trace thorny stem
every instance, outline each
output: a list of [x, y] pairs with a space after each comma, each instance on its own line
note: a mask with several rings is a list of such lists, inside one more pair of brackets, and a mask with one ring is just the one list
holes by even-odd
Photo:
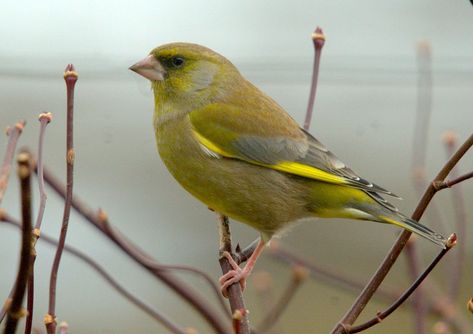
[[20, 153], [17, 158], [18, 166], [18, 175], [20, 180], [21, 196], [22, 218], [22, 241], [19, 268], [11, 301], [8, 311], [4, 333], [7, 334], [15, 333], [18, 324], [18, 320], [26, 314], [22, 306], [23, 301], [29, 276], [32, 233], [31, 204], [31, 156], [26, 153]]
[[[250, 332], [249, 323], [242, 293], [241, 288], [239, 284], [232, 284], [227, 288], [229, 302], [234, 321], [234, 327], [235, 333], [242, 334], [249, 334]], [[219, 214], [219, 227], [220, 243], [219, 250], [220, 256], [219, 261], [223, 275], [232, 270], [232, 268], [228, 260], [222, 255], [225, 251], [232, 254], [232, 249], [231, 236], [228, 217]]]
[[312, 78], [308, 104], [304, 123], [303, 128], [308, 131], [310, 127], [314, 104], [315, 100], [318, 81], [318, 75], [322, 49], [324, 45], [325, 41], [325, 36], [321, 28], [317, 27], [315, 31], [312, 34], [312, 38], [314, 46], [314, 58]]
[[[159, 270], [149, 266], [143, 259], [145, 255], [149, 260], [151, 257], [141, 250], [138, 251], [139, 248], [128, 240], [120, 233], [108, 234], [104, 229], [103, 220], [92, 210], [76, 196], [72, 197], [72, 206], [78, 213], [107, 237], [128, 256], [179, 295], [203, 316], [216, 333], [223, 334], [228, 333], [228, 328], [226, 322], [222, 320], [220, 316], [210, 307], [207, 301], [195, 293], [193, 289], [180, 280], [175, 276], [165, 270]], [[59, 195], [64, 198], [65, 194], [64, 187], [62, 183], [54, 177], [52, 173], [45, 168], [44, 173], [45, 182]]]
[[66, 136], [66, 179], [67, 177], [64, 211], [60, 235], [58, 245], [52, 267], [50, 279], [49, 298], [49, 304], [48, 313], [45, 317], [45, 323], [48, 334], [54, 334], [56, 331], [56, 297], [57, 277], [60, 263], [65, 243], [68, 228], [73, 191], [74, 154], [75, 155], [73, 143], [73, 123], [74, 101], [74, 90], [78, 75], [73, 65], [69, 64], [66, 68], [64, 74], [64, 78], [66, 83], [67, 93], [67, 113]]
[[[401, 233], [401, 234], [383, 261], [378, 269], [348, 311], [335, 327], [331, 333], [341, 334], [344, 330], [344, 326], [352, 325], [374, 294], [379, 286], [382, 282], [397, 259], [412, 233], [406, 230]], [[471, 135], [442, 168], [433, 181], [426, 190], [423, 196], [419, 202], [416, 209], [412, 215], [412, 219], [419, 221], [434, 195], [437, 191], [434, 185], [436, 181], [443, 181], [453, 168], [473, 144], [473, 135]]]
[[279, 301], [275, 303], [273, 308], [268, 312], [266, 316], [258, 327], [258, 331], [262, 333], [266, 332], [272, 328], [276, 323], [295, 295], [302, 283], [308, 278], [309, 272], [305, 267], [299, 265], [295, 265], [292, 270], [292, 275], [291, 280], [282, 295]]
[[377, 313], [376, 317], [375, 317], [364, 323], [353, 327], [349, 327], [346, 333], [357, 333], [369, 328], [379, 323], [388, 316], [392, 313], [408, 299], [411, 294], [415, 291], [443, 257], [456, 243], [457, 238], [455, 234], [452, 234], [448, 239], [447, 244], [445, 249], [443, 249], [426, 269], [405, 292], [389, 307], [385, 311]]
[[15, 124], [15, 126], [7, 128], [6, 134], [9, 138], [5, 154], [0, 172], [0, 205], [2, 201], [8, 184], [11, 167], [12, 162], [18, 140], [26, 123], [23, 119]]
[[[118, 282], [99, 264], [90, 257], [81, 251], [73, 247], [66, 244], [64, 248], [64, 251], [79, 259], [88, 265], [93, 269], [119, 293], [133, 304], [169, 329], [172, 333], [185, 334], [185, 331], [175, 324], [164, 315], [160, 313], [134, 295]], [[21, 227], [21, 224], [16, 220], [5, 212], [3, 212], [0, 218], [3, 221], [17, 227]], [[49, 244], [57, 247], [58, 242], [59, 241], [45, 234], [42, 233], [41, 240]]]

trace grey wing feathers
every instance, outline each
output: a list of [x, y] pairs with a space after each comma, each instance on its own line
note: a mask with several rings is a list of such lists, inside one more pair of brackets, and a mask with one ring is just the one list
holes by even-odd
[[305, 130], [301, 129], [307, 136], [309, 143], [309, 149], [304, 158], [297, 160], [296, 161], [310, 165], [323, 170], [346, 178], [350, 180], [354, 181], [354, 187], [358, 184], [360, 188], [368, 192], [381, 193], [399, 198], [398, 196], [391, 192], [362, 178], [347, 166], [314, 137]]

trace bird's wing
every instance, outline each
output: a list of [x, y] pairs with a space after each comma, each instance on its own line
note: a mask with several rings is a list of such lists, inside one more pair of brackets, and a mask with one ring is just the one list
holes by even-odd
[[251, 163], [291, 174], [331, 183], [355, 187], [369, 192], [396, 195], [362, 178], [349, 168], [315, 138], [307, 132], [301, 129], [293, 119], [284, 112], [273, 112], [264, 107], [262, 112], [252, 112], [236, 106], [231, 106], [215, 103], [201, 109], [192, 111], [189, 115], [194, 135], [198, 141], [205, 149], [223, 157], [239, 159]]

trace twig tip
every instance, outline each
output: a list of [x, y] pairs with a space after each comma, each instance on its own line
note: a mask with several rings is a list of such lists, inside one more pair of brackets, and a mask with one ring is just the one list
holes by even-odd
[[103, 224], [108, 222], [108, 215], [105, 210], [104, 210], [100, 208], [99, 207], [97, 215], [99, 222]]
[[75, 68], [73, 64], [68, 64], [66, 67], [63, 75], [65, 80], [68, 81], [74, 82], [77, 81], [78, 77], [78, 73]]
[[293, 278], [295, 282], [300, 283], [304, 281], [309, 277], [310, 271], [304, 266], [296, 264], [292, 268], [292, 272]]
[[48, 314], [45, 315], [43, 319], [43, 322], [46, 326], [52, 324], [56, 322], [56, 317], [48, 313]]
[[320, 49], [324, 46], [325, 40], [326, 39], [322, 29], [319, 27], [317, 27], [311, 36], [314, 44], [314, 46], [316, 49]]
[[39, 114], [38, 119], [40, 122], [45, 121], [46, 123], [50, 123], [52, 120], [52, 113], [50, 112], [44, 112]]
[[458, 136], [456, 132], [452, 130], [447, 130], [449, 131], [445, 131], [442, 135], [442, 140], [445, 144], [449, 146], [455, 146], [458, 140]]
[[467, 308], [472, 314], [473, 312], [473, 297], [471, 298], [470, 298], [467, 304]]
[[188, 328], [185, 330], [185, 334], [198, 334], [198, 331], [196, 329], [192, 328]]
[[449, 249], [453, 247], [457, 244], [457, 235], [454, 233], [452, 233], [448, 238], [446, 242], [446, 246], [448, 250]]

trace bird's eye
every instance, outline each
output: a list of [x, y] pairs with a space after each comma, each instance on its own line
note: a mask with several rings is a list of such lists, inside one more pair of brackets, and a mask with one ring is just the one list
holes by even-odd
[[170, 64], [175, 68], [179, 68], [183, 66], [185, 62], [184, 58], [183, 58], [179, 56], [175, 56], [170, 59]]

